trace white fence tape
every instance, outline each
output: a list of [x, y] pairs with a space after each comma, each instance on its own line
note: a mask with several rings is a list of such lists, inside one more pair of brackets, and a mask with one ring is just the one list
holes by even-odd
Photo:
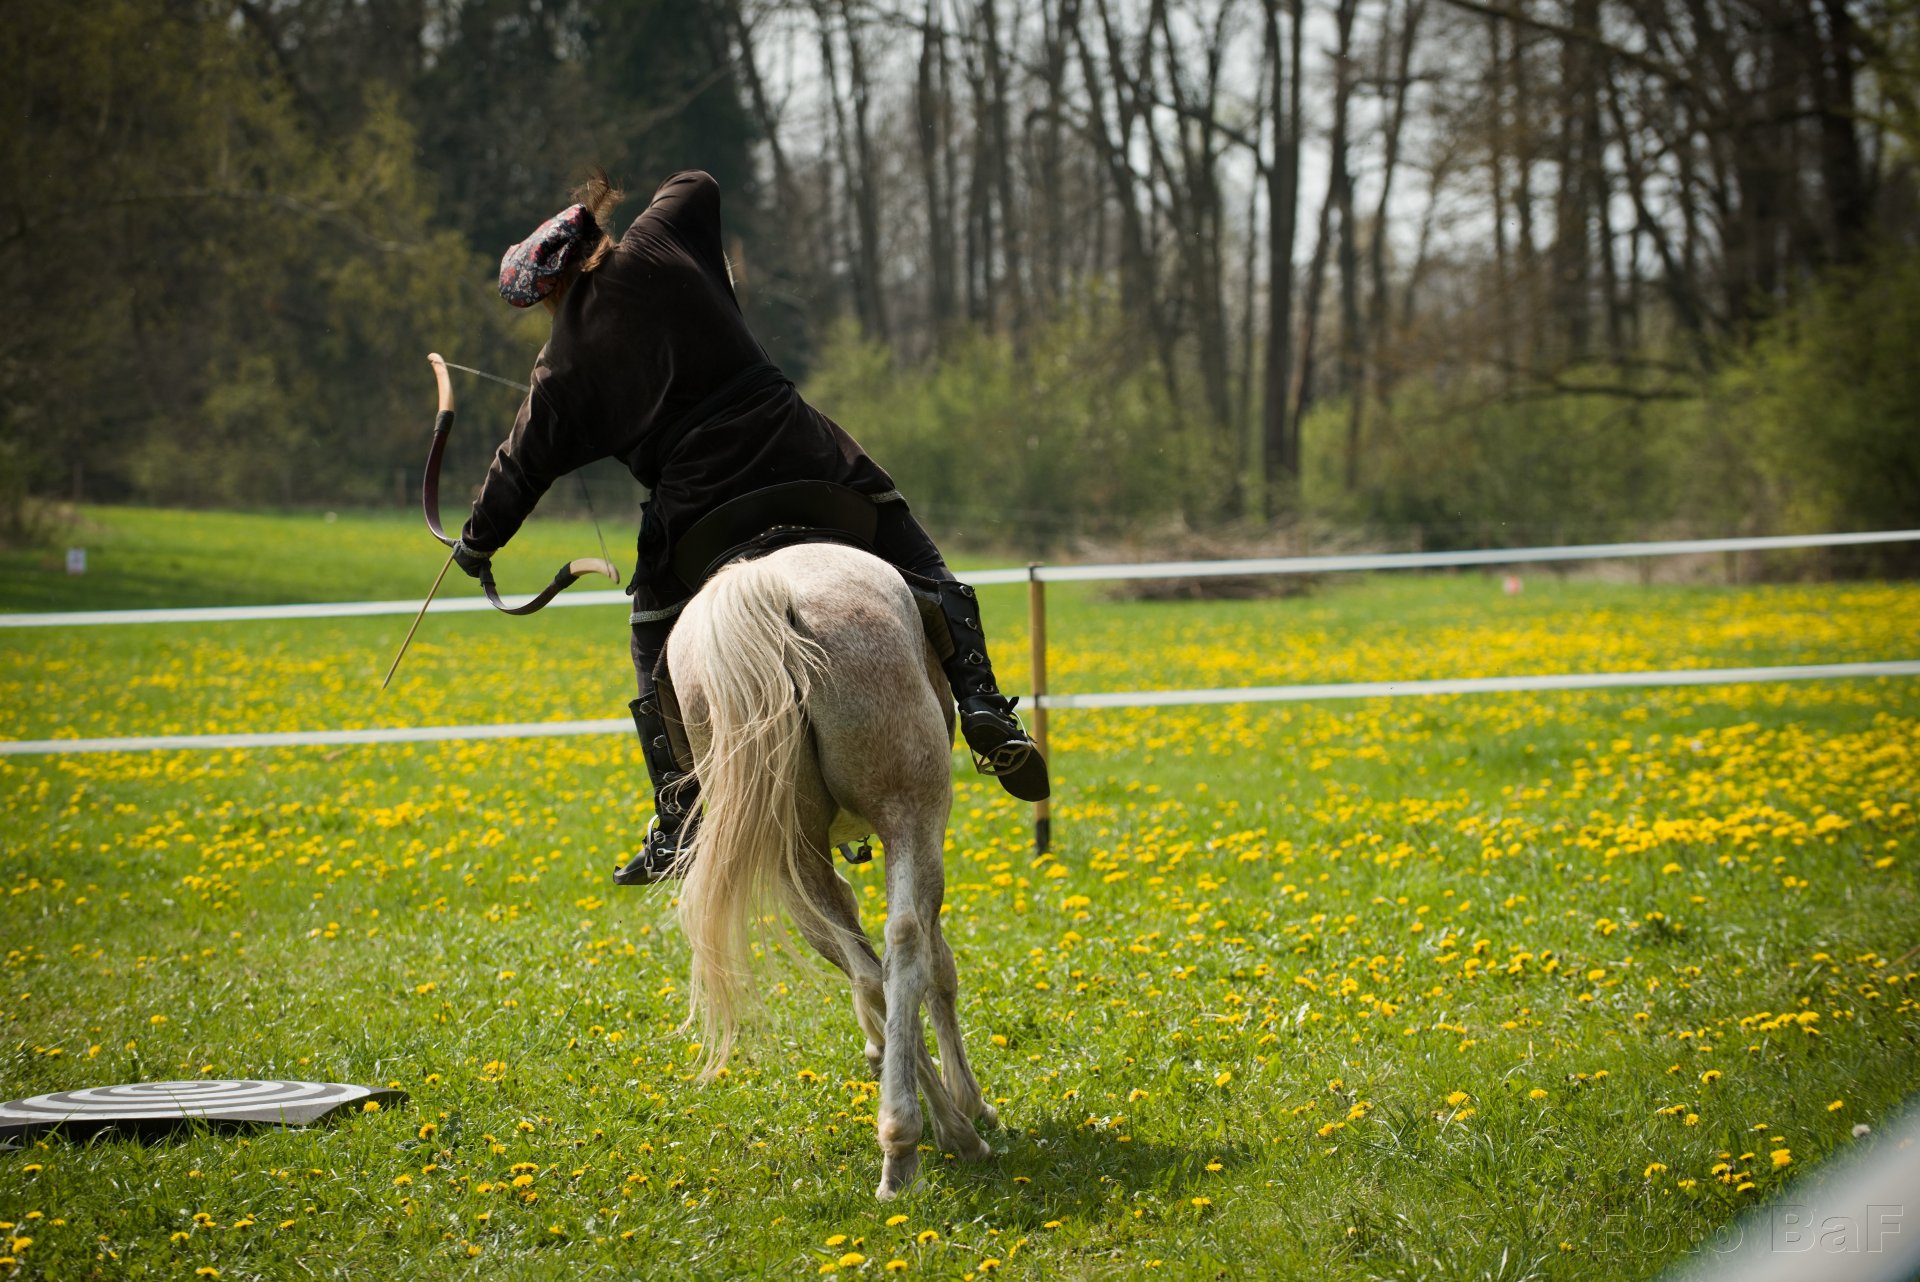
[[465, 740], [560, 737], [634, 732], [630, 718], [524, 723], [454, 725], [306, 731], [72, 739], [0, 741], [0, 755], [24, 755], [332, 746]]
[[[963, 572], [958, 576], [977, 587], [1028, 582], [1030, 576], [1046, 582], [1350, 572], [1373, 570], [1450, 568], [1694, 554], [1852, 546], [1920, 541], [1920, 530], [1895, 531], [1433, 552], [1309, 556], [1213, 561], [1157, 562], [1011, 568]], [[136, 610], [22, 613], [0, 614], [0, 628], [55, 627], [412, 615], [420, 605], [414, 600]], [[629, 598], [619, 591], [592, 591], [558, 595], [549, 607], [630, 606]], [[428, 613], [463, 613], [489, 610], [488, 601], [476, 596], [435, 600]]]
[[[1920, 529], [1844, 534], [1781, 536], [1434, 552], [1307, 556], [1216, 561], [1197, 561], [1039, 567], [1033, 574], [1044, 582], [1307, 573], [1328, 573], [1376, 570], [1465, 567], [1715, 553], [1868, 545], [1920, 541]], [[997, 583], [1026, 579], [1027, 573], [1022, 571], [995, 571]]]
[[[243, 621], [341, 618], [415, 614], [420, 608], [419, 599], [394, 601], [372, 601], [189, 608], [0, 614], [0, 628], [65, 627], [128, 624], [205, 623]], [[546, 607], [619, 606], [623, 612], [631, 610], [631, 600], [620, 591], [610, 590], [561, 594]], [[427, 609], [430, 614], [485, 612], [493, 608], [483, 596], [436, 598]]]
[[1293, 702], [1365, 698], [1510, 692], [1763, 683], [1821, 679], [1920, 676], [1920, 660], [1765, 667], [1567, 674], [1235, 688], [1042, 695], [1037, 702], [1050, 710], [1178, 706], [1182, 705]]
[[[1229, 704], [1632, 687], [1763, 683], [1820, 679], [1920, 676], [1920, 660], [1790, 666], [1624, 673], [1559, 674], [1418, 681], [1052, 695], [1041, 696], [1040, 703], [1050, 709], [1155, 707], [1185, 704]], [[0, 741], [0, 756], [150, 751], [337, 746], [406, 742], [555, 737], [632, 732], [630, 719], [599, 720], [142, 737]]]

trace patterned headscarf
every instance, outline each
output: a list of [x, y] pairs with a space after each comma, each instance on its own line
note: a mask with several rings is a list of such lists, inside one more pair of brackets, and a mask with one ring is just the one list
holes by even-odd
[[586, 205], [576, 203], [541, 225], [529, 238], [507, 250], [501, 262], [498, 291], [512, 306], [524, 308], [539, 302], [550, 294], [570, 265], [598, 245], [602, 231]]

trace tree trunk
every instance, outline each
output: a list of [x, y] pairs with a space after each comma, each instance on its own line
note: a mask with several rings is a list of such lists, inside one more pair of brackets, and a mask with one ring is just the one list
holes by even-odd
[[[1411, 82], [1412, 58], [1427, 0], [1409, 0], [1402, 17], [1394, 66], [1390, 72], [1391, 100], [1385, 130], [1380, 188], [1369, 247], [1370, 284], [1367, 329], [1372, 342], [1365, 392], [1383, 399], [1394, 382], [1388, 365], [1389, 321], [1389, 293], [1386, 262], [1386, 239], [1391, 197], [1400, 160], [1402, 137]], [[1383, 18], [1382, 43], [1392, 35], [1390, 22]]]
[[1859, 35], [1847, 0], [1820, 0], [1819, 12], [1824, 21], [1824, 40], [1815, 42], [1815, 105], [1818, 113], [1822, 186], [1825, 192], [1831, 257], [1840, 262], [1858, 262], [1865, 252], [1870, 225], [1871, 191], [1856, 121], [1859, 112], [1855, 102]]
[[[854, 180], [850, 138], [838, 79], [837, 60], [830, 18], [824, 0], [814, 0], [814, 12], [824, 77], [830, 90], [835, 144], [843, 183], [849, 186]], [[837, 248], [836, 256], [856, 277], [852, 291], [855, 308], [864, 333], [871, 335], [873, 331], [866, 310], [866, 299], [858, 280], [858, 253], [853, 244], [852, 231], [853, 217], [836, 215], [831, 178], [823, 186], [822, 214], [827, 235]], [[849, 190], [843, 199], [850, 215], [854, 203]]]
[[917, 149], [928, 224], [929, 283], [928, 316], [930, 349], [941, 351], [954, 322], [955, 307], [953, 233], [949, 203], [943, 189], [945, 155], [951, 146], [951, 121], [939, 76], [944, 59], [945, 38], [936, 0], [926, 0], [921, 47], [916, 68], [915, 96]]
[[856, 170], [848, 175], [857, 224], [857, 270], [856, 291], [864, 297], [862, 311], [873, 337], [888, 345], [892, 338], [882, 277], [878, 199], [878, 173], [870, 132], [871, 87], [859, 31], [850, 0], [839, 0], [848, 54], [853, 115]]
[[1329, 195], [1338, 224], [1335, 257], [1337, 267], [1340, 327], [1335, 389], [1349, 399], [1342, 472], [1344, 487], [1350, 492], [1357, 488], [1361, 429], [1361, 355], [1364, 340], [1358, 293], [1358, 230], [1355, 224], [1353, 179], [1349, 159], [1350, 96], [1356, 76], [1352, 49], [1352, 31], [1358, 8], [1357, 0], [1339, 0], [1336, 10], [1337, 50], [1335, 56], [1334, 126], [1329, 145], [1330, 184]]
[[[1291, 509], [1298, 505], [1300, 454], [1297, 426], [1289, 415], [1292, 374], [1293, 249], [1296, 237], [1301, 113], [1300, 73], [1303, 60], [1302, 0], [1262, 0], [1268, 112], [1274, 123], [1273, 153], [1265, 168], [1269, 273], [1263, 408], [1258, 445], [1252, 457], [1254, 482], [1249, 488], [1249, 516], [1266, 517], [1276, 503]], [[1281, 4], [1286, 3], [1287, 31], [1283, 42]]]
[[1041, 298], [1051, 304], [1062, 296], [1069, 274], [1067, 262], [1066, 203], [1062, 125], [1069, 108], [1066, 83], [1070, 32], [1078, 27], [1080, 0], [1048, 0], [1043, 7], [1043, 81], [1045, 97], [1040, 124], [1039, 160], [1040, 196], [1044, 259], [1037, 281]]
[[1000, 248], [1002, 276], [1011, 305], [1010, 327], [1016, 351], [1023, 350], [1028, 324], [1021, 235], [1024, 222], [1014, 203], [1013, 152], [1008, 117], [1010, 97], [1007, 73], [1007, 60], [1002, 51], [998, 27], [997, 0], [980, 0], [979, 10], [985, 39], [983, 51], [991, 93], [991, 161], [993, 178], [1000, 211]]
[[1490, 54], [1489, 71], [1490, 90], [1489, 113], [1489, 172], [1492, 203], [1492, 234], [1494, 253], [1493, 312], [1503, 385], [1510, 386], [1515, 365], [1513, 279], [1508, 240], [1506, 175], [1507, 155], [1507, 67], [1503, 45], [1503, 20], [1496, 16], [1488, 18]]
[[1591, 212], [1588, 152], [1593, 144], [1586, 131], [1595, 55], [1591, 41], [1597, 37], [1599, 0], [1573, 0], [1571, 27], [1583, 37], [1562, 40], [1559, 94], [1556, 106], [1558, 129], [1555, 145], [1556, 192], [1554, 234], [1550, 255], [1549, 305], [1554, 318], [1562, 327], [1562, 361], [1578, 361], [1587, 354], [1591, 327]]

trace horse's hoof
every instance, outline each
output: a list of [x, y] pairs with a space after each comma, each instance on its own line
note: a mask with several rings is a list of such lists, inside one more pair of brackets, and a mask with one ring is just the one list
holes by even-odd
[[884, 1159], [882, 1177], [875, 1195], [877, 1200], [890, 1201], [907, 1191], [915, 1180], [920, 1159], [917, 1149], [899, 1157], [889, 1155]]
[[955, 1149], [956, 1156], [961, 1160], [971, 1163], [984, 1161], [994, 1156], [993, 1148], [980, 1136], [974, 1134], [972, 1145], [962, 1144]]
[[977, 1117], [978, 1122], [991, 1130], [1001, 1129], [1001, 1121], [999, 1115], [992, 1105], [982, 1102]]

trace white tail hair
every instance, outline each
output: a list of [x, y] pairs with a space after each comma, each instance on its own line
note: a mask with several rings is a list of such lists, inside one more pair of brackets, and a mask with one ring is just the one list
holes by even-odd
[[705, 588], [711, 606], [681, 621], [694, 634], [676, 638], [675, 657], [696, 667], [681, 677], [683, 689], [694, 681], [705, 694], [709, 747], [697, 764], [704, 810], [684, 858], [687, 870], [678, 916], [692, 953], [689, 1022], [699, 1024], [703, 1039], [703, 1077], [711, 1077], [724, 1063], [735, 1039], [740, 1012], [751, 990], [748, 983], [755, 923], [778, 905], [781, 870], [795, 866], [802, 844], [797, 778], [809, 740], [805, 709], [812, 686], [826, 662], [818, 645], [795, 630], [793, 587], [775, 562], [762, 558], [730, 566]]

